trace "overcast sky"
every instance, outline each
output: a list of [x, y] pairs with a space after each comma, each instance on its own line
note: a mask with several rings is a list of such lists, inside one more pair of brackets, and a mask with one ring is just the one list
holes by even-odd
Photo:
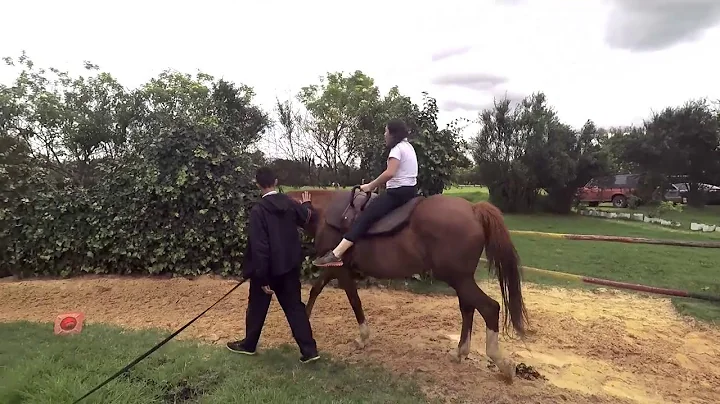
[[[720, 0], [451, 0], [415, 2], [408, 0], [368, 0], [361, 2], [319, 0], [201, 1], [131, 0], [119, 1], [53, 0], [6, 0], [1, 4], [0, 55], [16, 56], [23, 49], [39, 64], [81, 72], [82, 60], [89, 60], [115, 75], [126, 86], [135, 87], [168, 67], [187, 72], [201, 71], [255, 87], [259, 102], [269, 109], [276, 95], [285, 97], [327, 72], [361, 70], [373, 77], [384, 92], [394, 84], [419, 102], [423, 89], [438, 99], [444, 123], [455, 117], [476, 117], [478, 110], [492, 102], [493, 96], [521, 97], [535, 91], [544, 91], [565, 121], [579, 127], [589, 118], [604, 126], [639, 123], [652, 111], [697, 97], [720, 98]], [[13, 76], [0, 67], [0, 81], [8, 85]]]

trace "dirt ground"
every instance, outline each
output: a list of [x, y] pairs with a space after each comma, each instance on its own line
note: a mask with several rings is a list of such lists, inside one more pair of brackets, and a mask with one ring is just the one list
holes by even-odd
[[[441, 396], [449, 401], [479, 403], [666, 403], [720, 403], [720, 329], [678, 317], [669, 300], [617, 292], [552, 289], [525, 284], [525, 298], [531, 318], [531, 332], [524, 342], [503, 337], [500, 344], [515, 360], [535, 367], [548, 381], [518, 379], [511, 385], [502, 382], [496, 370], [490, 367], [484, 352], [485, 334], [481, 316], [476, 315], [471, 357], [459, 364], [451, 362], [448, 352], [456, 345], [460, 330], [460, 316], [456, 297], [428, 296], [381, 289], [360, 290], [371, 333], [370, 345], [358, 351], [353, 343], [358, 334], [356, 322], [343, 291], [328, 287], [320, 297], [313, 312], [312, 325], [321, 350], [351, 362], [370, 361], [416, 379], [430, 396]], [[209, 278], [160, 280], [152, 279], [83, 278], [73, 280], [13, 282], [0, 282], [0, 321], [20, 320], [53, 321], [56, 315], [66, 311], [84, 311], [88, 323], [103, 322], [134, 328], [178, 328], [229, 290], [233, 281]], [[181, 335], [200, 338], [219, 344], [242, 334], [248, 287], [243, 286]], [[260, 345], [267, 346], [293, 342], [278, 303], [273, 303]], [[479, 285], [493, 297], [498, 298], [498, 285], [483, 282]]]

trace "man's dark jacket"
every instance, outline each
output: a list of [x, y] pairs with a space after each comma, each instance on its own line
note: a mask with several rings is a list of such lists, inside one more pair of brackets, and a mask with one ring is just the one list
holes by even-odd
[[284, 194], [278, 193], [264, 196], [250, 211], [249, 238], [244, 259], [243, 276], [257, 281], [262, 285], [267, 285], [270, 277], [277, 277], [300, 267], [303, 260], [300, 237], [297, 227], [301, 227], [308, 223], [311, 213], [310, 203], [300, 204]]

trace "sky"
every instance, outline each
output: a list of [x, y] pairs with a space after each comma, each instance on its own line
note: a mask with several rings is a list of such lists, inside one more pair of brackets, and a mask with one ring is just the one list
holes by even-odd
[[[255, 88], [258, 102], [270, 111], [276, 97], [287, 98], [328, 72], [361, 70], [372, 77], [383, 92], [394, 85], [420, 103], [422, 90], [439, 100], [441, 123], [457, 118], [475, 118], [480, 110], [492, 105], [493, 98], [506, 96], [516, 100], [537, 91], [543, 90], [563, 121], [579, 128], [588, 118], [603, 126], [639, 124], [654, 111], [695, 98], [720, 99], [720, 0], [452, 0], [417, 2], [406, 0], [367, 0], [359, 3], [322, 0], [206, 1], [164, 0], [86, 1], [6, 0], [0, 7], [4, 18], [0, 30], [0, 56], [18, 56], [23, 49], [38, 65], [55, 67], [82, 74], [82, 61], [89, 60], [117, 77], [126, 87], [136, 87], [168, 68], [190, 73], [201, 71]], [[0, 66], [0, 83], [10, 84], [15, 74]]]

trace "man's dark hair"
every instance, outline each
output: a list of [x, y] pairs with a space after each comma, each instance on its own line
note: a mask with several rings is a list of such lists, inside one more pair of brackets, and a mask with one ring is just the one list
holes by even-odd
[[409, 131], [404, 121], [400, 119], [392, 119], [386, 124], [388, 132], [392, 139], [389, 145], [389, 149], [393, 147], [409, 136]]
[[263, 188], [269, 188], [275, 185], [275, 182], [277, 178], [274, 172], [270, 167], [265, 166], [259, 168], [256, 172], [255, 179], [259, 186]]

